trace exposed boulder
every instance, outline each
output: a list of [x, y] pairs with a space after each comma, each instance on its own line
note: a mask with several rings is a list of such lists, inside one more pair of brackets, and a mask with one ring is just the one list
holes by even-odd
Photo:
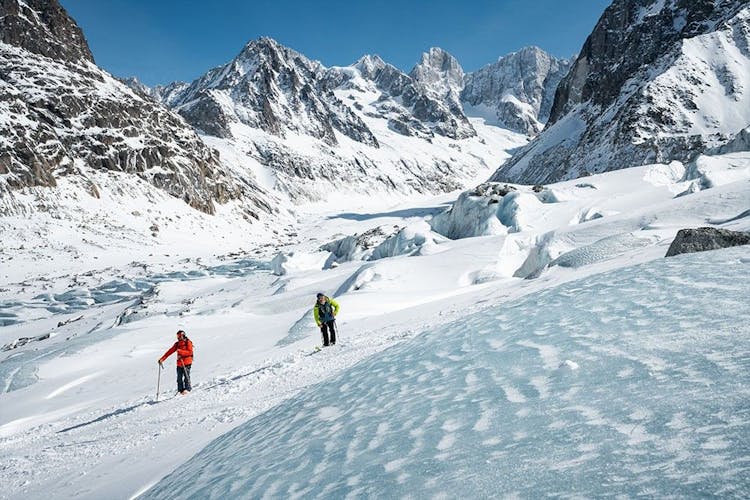
[[750, 244], [750, 233], [746, 232], [740, 232], [710, 227], [702, 227], [691, 229], [681, 229], [677, 234], [669, 248], [666, 257], [669, 257], [685, 253], [692, 253]]

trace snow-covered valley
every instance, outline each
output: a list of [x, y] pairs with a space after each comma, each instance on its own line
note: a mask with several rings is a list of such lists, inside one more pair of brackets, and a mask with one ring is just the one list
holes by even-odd
[[[0, 499], [101, 498], [451, 498], [750, 497], [750, 114], [750, 8], [747, 1], [612, 0], [574, 58], [562, 59], [528, 46], [469, 73], [445, 48], [430, 47], [408, 73], [368, 51], [349, 66], [328, 66], [255, 31], [234, 58], [211, 69], [192, 67], [196, 80], [148, 87], [135, 78], [117, 78], [98, 64], [82, 30], [57, 0], [0, 0]], [[321, 292], [340, 304], [336, 345], [324, 347], [313, 306]], [[192, 358], [192, 391], [178, 392], [175, 373], [176, 332], [181, 360]], [[161, 20], [165, 33], [179, 23], [170, 15]], [[366, 34], [369, 18], [355, 23]], [[185, 331], [196, 349], [186, 349]]]
[[[678, 162], [627, 169], [533, 189], [522, 185], [504, 196], [474, 192], [445, 212], [460, 193], [393, 200], [358, 198], [302, 208], [284, 240], [267, 246], [228, 224], [219, 230], [195, 217], [182, 222], [196, 224], [151, 240], [119, 238], [115, 230], [86, 233], [88, 248], [76, 242], [77, 259], [54, 261], [66, 247], [28, 245], [25, 233], [4, 230], [13, 259], [3, 261], [0, 340], [0, 477], [2, 498], [125, 498], [145, 493], [147, 497], [321, 497], [555, 495], [746, 495], [748, 491], [747, 398], [750, 311], [746, 295], [750, 247], [663, 258], [678, 228], [708, 226], [750, 231], [750, 157], [746, 152], [701, 158], [687, 168]], [[337, 259], [319, 247], [340, 238], [395, 224], [386, 257], [368, 261]], [[174, 332], [184, 328], [196, 346], [192, 394], [176, 397], [172, 357], [160, 375], [156, 360], [174, 341]], [[310, 311], [318, 290], [335, 297], [341, 305], [339, 344], [312, 355], [321, 341]], [[449, 240], [432, 231], [438, 218], [451, 218], [466, 233]], [[220, 233], [230, 242], [212, 245]], [[155, 400], [158, 377], [163, 393]]]

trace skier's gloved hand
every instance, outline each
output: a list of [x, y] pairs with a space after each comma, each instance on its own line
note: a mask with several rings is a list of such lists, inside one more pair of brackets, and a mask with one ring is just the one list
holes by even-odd
[[161, 359], [160, 359], [158, 360], [157, 361], [158, 365], [161, 367], [163, 367], [163, 363]]

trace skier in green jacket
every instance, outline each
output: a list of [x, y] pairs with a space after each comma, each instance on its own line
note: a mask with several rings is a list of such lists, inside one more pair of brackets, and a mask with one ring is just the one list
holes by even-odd
[[[339, 311], [340, 307], [336, 301], [328, 297], [322, 293], [318, 293], [316, 303], [313, 309], [314, 318], [317, 325], [321, 330], [323, 338], [323, 346], [335, 345], [336, 341], [335, 318]], [[329, 340], [329, 331], [330, 333], [330, 343]]]

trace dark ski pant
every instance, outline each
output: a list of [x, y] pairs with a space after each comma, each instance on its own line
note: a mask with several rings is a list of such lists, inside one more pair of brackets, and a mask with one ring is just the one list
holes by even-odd
[[[336, 343], [335, 319], [330, 321], [322, 323], [320, 328], [322, 333], [323, 339], [323, 345], [328, 346]], [[329, 341], [329, 331], [330, 333], [330, 344]]]
[[178, 392], [182, 392], [184, 390], [191, 391], [191, 386], [190, 375], [191, 365], [184, 366], [186, 367], [177, 366], [177, 380]]

